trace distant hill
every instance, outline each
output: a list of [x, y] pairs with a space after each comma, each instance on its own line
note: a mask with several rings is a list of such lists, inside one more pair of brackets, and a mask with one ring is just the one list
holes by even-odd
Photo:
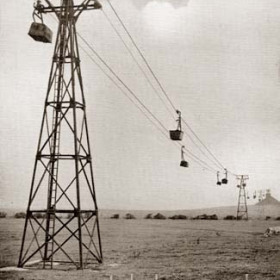
[[276, 206], [280, 207], [280, 202], [271, 195], [270, 191], [267, 191], [265, 199], [262, 200], [255, 205], [260, 206]]

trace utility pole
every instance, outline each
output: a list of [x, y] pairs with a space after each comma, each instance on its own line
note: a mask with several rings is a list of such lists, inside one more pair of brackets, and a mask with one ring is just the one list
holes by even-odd
[[43, 114], [28, 203], [20, 253], [18, 267], [22, 267], [34, 260], [38, 260], [41, 268], [53, 268], [54, 263], [73, 265], [80, 270], [90, 263], [102, 263], [102, 252], [99, 223], [94, 181], [85, 101], [76, 28], [76, 22], [83, 11], [100, 9], [101, 5], [95, 0], [76, 1], [72, 0], [61, 0], [59, 6], [55, 6], [48, 0], [44, 0], [45, 6], [39, 1], [35, 4], [33, 18], [42, 22], [32, 22], [29, 34], [34, 40], [50, 43], [52, 33], [43, 22], [43, 14], [54, 14], [58, 21], [58, 27]]
[[237, 186], [239, 189], [238, 205], [237, 210], [237, 220], [243, 220], [241, 219], [248, 220], [248, 210], [246, 196], [246, 190], [245, 192], [246, 184], [246, 180], [250, 179], [248, 175], [239, 175], [237, 176], [238, 184]]

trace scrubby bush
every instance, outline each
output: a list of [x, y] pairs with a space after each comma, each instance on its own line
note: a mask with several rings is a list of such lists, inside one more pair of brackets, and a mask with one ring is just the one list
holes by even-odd
[[[58, 218], [63, 219], [61, 218], [72, 219], [74, 217], [78, 217], [78, 213], [66, 213], [68, 214], [60, 215], [55, 214], [55, 217]], [[81, 218], [87, 220], [91, 218], [92, 214], [92, 212], [84, 212], [86, 213], [81, 213]], [[52, 214], [51, 217], [54, 217]]]
[[270, 220], [272, 218], [270, 216], [266, 216], [265, 220]]
[[152, 214], [150, 213], [151, 214], [147, 214], [145, 217], [145, 219], [152, 219]]
[[67, 219], [71, 219], [74, 215], [73, 213], [68, 213], [67, 215]]
[[280, 220], [280, 216], [275, 219], [276, 220]]
[[201, 214], [203, 215], [199, 215], [193, 218], [195, 220], [207, 220], [207, 215], [205, 214]]
[[207, 220], [207, 215], [205, 214], [201, 214], [203, 215], [199, 215], [195, 218], [197, 219], [202, 220]]
[[187, 216], [179, 214], [180, 215], [176, 215], [169, 217], [169, 219], [176, 220], [186, 220], [189, 218]]
[[210, 216], [209, 214], [208, 219], [213, 220], [218, 220], [218, 216], [215, 214], [211, 215]]
[[158, 219], [162, 220], [166, 219], [166, 217], [160, 213], [156, 214], [153, 218], [154, 219]]
[[127, 219], [136, 219], [135, 216], [129, 213], [127, 213], [124, 218]]
[[37, 213], [33, 214], [34, 217], [38, 219], [40, 219], [44, 218], [45, 215], [41, 213]]
[[26, 216], [27, 215], [23, 212], [19, 212], [15, 214], [14, 217], [17, 218], [25, 218]]
[[218, 216], [215, 214], [210, 215], [205, 214], [199, 215], [191, 219], [196, 220], [218, 220]]
[[109, 218], [114, 219], [119, 219], [119, 214], [114, 214]]
[[228, 216], [224, 217], [224, 220], [236, 220], [236, 217], [232, 215], [226, 215]]
[[82, 216], [83, 218], [88, 219], [91, 217], [92, 213], [93, 212], [85, 212], [87, 213], [83, 213]]
[[0, 212], [0, 218], [6, 218], [7, 214], [6, 212]]

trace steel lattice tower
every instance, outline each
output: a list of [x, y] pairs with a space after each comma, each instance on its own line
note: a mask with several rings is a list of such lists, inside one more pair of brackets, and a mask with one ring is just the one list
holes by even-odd
[[238, 205], [237, 210], [237, 220], [240, 220], [245, 219], [243, 220], [248, 220], [248, 210], [246, 196], [246, 189], [245, 191], [246, 185], [246, 180], [250, 179], [248, 175], [241, 175], [236, 177], [239, 182], [237, 186], [239, 189]]
[[33, 174], [18, 266], [22, 267], [35, 260], [42, 264], [42, 268], [52, 268], [54, 263], [73, 264], [78, 268], [82, 268], [91, 263], [102, 262], [102, 251], [96, 199], [91, 155], [83, 85], [80, 64], [80, 60], [76, 28], [77, 19], [83, 11], [102, 8], [97, 1], [88, 0], [82, 1], [77, 5], [73, 0], [61, 0], [58, 6], [53, 5], [50, 1], [46, 0], [45, 6], [38, 1], [34, 11], [39, 17], [47, 13], [53, 13], [58, 18], [58, 28], [48, 85]]

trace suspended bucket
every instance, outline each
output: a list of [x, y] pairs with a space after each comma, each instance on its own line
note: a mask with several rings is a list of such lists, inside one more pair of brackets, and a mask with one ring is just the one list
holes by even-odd
[[225, 170], [225, 178], [224, 178], [221, 180], [222, 184], [227, 184], [228, 183], [227, 174], [227, 169], [223, 169]]
[[170, 130], [172, 131], [168, 131], [170, 132], [170, 136], [171, 140], [177, 141], [181, 141], [183, 138], [183, 132], [179, 130]]
[[28, 35], [30, 36], [36, 41], [47, 43], [51, 43], [52, 41], [52, 32], [45, 24], [41, 23], [33, 22], [29, 30]]
[[187, 161], [183, 160], [182, 160], [180, 164], [180, 166], [185, 167], [189, 167], [189, 165]]
[[221, 182], [223, 183], [221, 184], [227, 184], [228, 182], [229, 181], [225, 178], [223, 178]]
[[185, 160], [184, 155], [184, 150], [185, 146], [183, 146], [185, 145], [181, 146], [181, 159], [180, 166], [184, 167], [188, 167], [189, 165], [187, 161]]
[[99, 1], [95, 0], [94, 4], [94, 8], [97, 9], [101, 9], [102, 7], [102, 6]]
[[220, 185], [222, 184], [219, 178], [219, 173], [221, 172], [217, 171], [217, 183], [215, 184]]
[[181, 141], [183, 138], [183, 132], [181, 128], [181, 113], [178, 109], [176, 112], [178, 115], [178, 120], [177, 118], [178, 125], [176, 130], [171, 130], [169, 131], [170, 135], [170, 139], [174, 141]]

